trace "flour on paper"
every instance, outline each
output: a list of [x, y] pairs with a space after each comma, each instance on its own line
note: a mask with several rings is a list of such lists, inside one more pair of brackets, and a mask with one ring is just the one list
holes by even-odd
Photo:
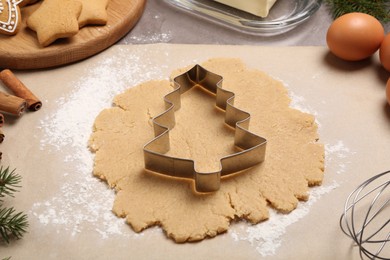
[[[178, 242], [195, 241], [214, 236], [228, 230], [231, 221], [235, 219], [244, 219], [254, 223], [258, 223], [269, 218], [269, 206], [282, 213], [292, 212], [297, 206], [299, 201], [307, 201], [309, 194], [309, 186], [322, 184], [324, 165], [324, 147], [318, 141], [317, 127], [314, 116], [289, 107], [290, 101], [286, 88], [278, 81], [259, 71], [248, 69], [239, 59], [214, 59], [201, 64], [207, 69], [224, 77], [223, 87], [236, 93], [235, 105], [251, 114], [250, 130], [268, 139], [265, 162], [234, 177], [223, 179], [219, 191], [208, 195], [200, 195], [193, 192], [191, 182], [167, 178], [144, 171], [142, 146], [153, 138], [153, 129], [150, 120], [164, 110], [163, 96], [173, 89], [169, 81], [152, 81], [141, 84], [115, 97], [114, 101], [115, 107], [103, 110], [95, 120], [94, 131], [90, 138], [89, 146], [95, 154], [94, 174], [100, 178], [106, 180], [109, 186], [115, 188], [117, 192], [113, 208], [115, 214], [125, 219], [137, 233], [151, 226], [161, 226], [167, 236]], [[170, 135], [171, 149], [169, 153], [174, 156], [191, 158], [195, 160], [198, 169], [202, 171], [211, 171], [217, 167], [220, 157], [232, 153], [234, 132], [224, 125], [224, 114], [213, 106], [216, 98], [198, 88], [194, 88], [182, 95], [182, 107], [176, 114], [176, 125]], [[173, 76], [183, 73], [186, 69], [173, 72]]]
[[[53, 226], [57, 232], [66, 235], [76, 236], [80, 233], [93, 229], [104, 239], [119, 235], [127, 237], [128, 231], [122, 220], [118, 218], [107, 209], [111, 208], [115, 195], [113, 191], [107, 189], [105, 184], [91, 175], [93, 167], [93, 156], [86, 146], [89, 138], [89, 133], [95, 118], [102, 109], [111, 105], [113, 97], [122, 92], [130, 85], [135, 85], [141, 82], [161, 76], [165, 66], [160, 66], [152, 71], [147, 71], [155, 62], [155, 58], [149, 59], [145, 58], [145, 49], [128, 53], [126, 49], [118, 46], [116, 50], [120, 55], [107, 57], [96, 63], [82, 72], [82, 77], [70, 82], [75, 86], [69, 94], [64, 91], [56, 101], [55, 108], [42, 119], [39, 124], [39, 129], [42, 133], [40, 140], [40, 149], [52, 154], [59, 152], [67, 166], [63, 172], [59, 170], [52, 174], [61, 177], [61, 184], [58, 192], [44, 200], [33, 203], [30, 213], [42, 226]], [[138, 238], [143, 234], [130, 237]], [[121, 59], [125, 55], [127, 59]]]

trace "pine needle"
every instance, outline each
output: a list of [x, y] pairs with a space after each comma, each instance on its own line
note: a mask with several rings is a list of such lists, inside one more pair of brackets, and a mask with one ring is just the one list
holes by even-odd
[[379, 20], [385, 23], [390, 21], [390, 0], [325, 0], [325, 2], [330, 9], [334, 18], [336, 18], [347, 13], [356, 12], [366, 13], [371, 15], [375, 17]]
[[7, 195], [13, 197], [13, 193], [17, 191], [18, 190], [16, 189], [21, 187], [18, 185], [21, 180], [21, 176], [17, 174], [16, 175], [15, 169], [11, 171], [10, 171], [8, 166], [4, 171], [2, 165], [0, 168], [0, 202], [2, 202], [2, 198], [3, 198]]
[[15, 169], [10, 171], [9, 167], [5, 168], [4, 170], [2, 166], [0, 168], [0, 237], [7, 243], [9, 243], [11, 237], [18, 239], [22, 237], [27, 230], [28, 224], [27, 215], [20, 212], [17, 213], [13, 207], [9, 208], [2, 208], [3, 199], [5, 196], [9, 196], [13, 197], [13, 193], [17, 191], [18, 188], [20, 188], [19, 184], [21, 180], [21, 176], [15, 173]]
[[0, 210], [0, 234], [3, 239], [6, 243], [9, 243], [11, 236], [17, 239], [21, 238], [26, 231], [28, 226], [27, 215], [22, 213], [23, 212], [15, 213], [15, 212], [14, 208], [3, 208], [1, 209]]

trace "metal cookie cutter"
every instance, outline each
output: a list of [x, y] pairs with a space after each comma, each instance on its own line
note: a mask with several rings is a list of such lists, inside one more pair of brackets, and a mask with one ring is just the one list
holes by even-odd
[[[266, 143], [266, 139], [248, 131], [250, 118], [250, 114], [237, 108], [233, 105], [235, 94], [222, 88], [222, 77], [209, 71], [198, 65], [196, 65], [185, 73], [174, 78], [174, 90], [164, 97], [166, 111], [153, 118], [154, 133], [155, 137], [143, 147], [144, 155], [145, 169], [151, 171], [170, 176], [195, 180], [195, 190], [198, 192], [211, 192], [219, 190], [221, 176], [225, 176], [245, 170], [263, 161], [265, 157]], [[164, 155], [170, 150], [169, 131], [175, 126], [175, 111], [180, 109], [181, 105], [181, 95], [196, 85], [200, 86], [216, 95], [216, 106], [225, 111], [225, 123], [235, 129], [235, 135], [234, 144], [240, 151], [226, 156], [220, 159], [220, 170], [213, 172], [198, 172], [195, 168], [195, 162], [192, 160]]]

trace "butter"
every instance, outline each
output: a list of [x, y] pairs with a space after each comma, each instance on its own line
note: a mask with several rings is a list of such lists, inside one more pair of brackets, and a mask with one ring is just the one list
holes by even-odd
[[269, 12], [269, 11], [277, 0], [213, 0], [215, 1], [232, 7], [252, 14], [263, 18], [268, 16]]

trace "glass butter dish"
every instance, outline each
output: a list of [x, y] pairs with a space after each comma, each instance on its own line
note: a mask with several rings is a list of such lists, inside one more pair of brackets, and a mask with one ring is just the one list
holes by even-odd
[[251, 34], [269, 36], [281, 34], [290, 30], [309, 19], [319, 8], [322, 4], [322, 0], [278, 0], [271, 9], [268, 16], [264, 18], [257, 16], [211, 0], [163, 0], [166, 2], [176, 7], [219, 24], [221, 24], [242, 32]]

